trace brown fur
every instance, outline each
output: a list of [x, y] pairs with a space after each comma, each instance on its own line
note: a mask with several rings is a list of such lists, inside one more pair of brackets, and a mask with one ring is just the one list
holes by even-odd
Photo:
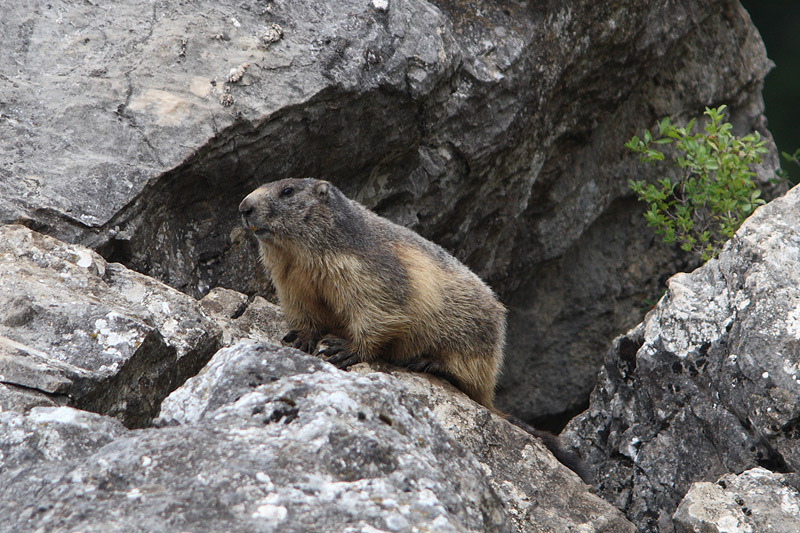
[[270, 270], [284, 313], [293, 331], [286, 339], [310, 353], [324, 336], [342, 338], [342, 347], [323, 350], [338, 367], [379, 359], [446, 377], [476, 401], [491, 408], [495, 386], [502, 362], [506, 311], [489, 288], [476, 275], [441, 248], [409, 230], [380, 217], [345, 196], [329, 182], [307, 179], [268, 183], [247, 196], [239, 206], [246, 226], [255, 232], [261, 246], [263, 264]]

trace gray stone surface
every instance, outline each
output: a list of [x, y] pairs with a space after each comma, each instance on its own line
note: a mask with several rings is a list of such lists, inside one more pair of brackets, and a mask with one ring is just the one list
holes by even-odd
[[18, 225], [0, 226], [0, 351], [0, 383], [7, 385], [1, 397], [16, 398], [4, 402], [6, 408], [26, 408], [35, 404], [64, 403], [118, 417], [127, 425], [145, 425], [157, 412], [161, 400], [189, 376], [196, 374], [220, 346], [221, 329], [202, 312], [194, 299], [151, 278], [106, 261], [94, 251], [80, 246], [67, 244]]
[[457, 441], [475, 456], [488, 476], [491, 486], [505, 503], [510, 523], [518, 531], [545, 533], [559, 531], [598, 531], [614, 532], [635, 531], [635, 527], [614, 508], [587, 490], [587, 486], [572, 472], [559, 463], [538, 438], [533, 437], [495, 413], [491, 413], [449, 384], [429, 375], [411, 372], [384, 364], [359, 364], [352, 370], [381, 380], [375, 371], [387, 373], [404, 385], [403, 394], [412, 396], [430, 411], [437, 422]]
[[674, 514], [675, 533], [720, 533], [733, 531], [745, 533], [769, 532], [780, 533], [792, 533], [800, 531], [800, 493], [797, 486], [799, 480], [797, 474], [788, 475], [771, 472], [762, 468], [753, 468], [739, 475], [729, 474], [721, 477], [716, 483], [704, 482], [694, 483]]
[[615, 508], [593, 495], [575, 475], [557, 462], [539, 441], [475, 403], [454, 388], [434, 378], [387, 367], [358, 366], [358, 372], [346, 372], [296, 350], [247, 341], [219, 351], [204, 369], [165, 399], [156, 428], [129, 430], [112, 418], [67, 407], [34, 407], [26, 413], [0, 411], [0, 513], [3, 531], [373, 531], [555, 531], [615, 532], [635, 530]]
[[[297, 438], [292, 425], [304, 405], [299, 399], [319, 401], [322, 410], [315, 424], [330, 425], [333, 416], [341, 417], [325, 431], [337, 431], [340, 425], [348, 426], [342, 442], [364, 439], [360, 427], [349, 422], [351, 414], [367, 425], [376, 420], [402, 435], [376, 436], [380, 450], [417, 443], [422, 446], [420, 462], [433, 465], [424, 456], [426, 445], [435, 440], [439, 449], [450, 449], [466, 462], [455, 464], [449, 455], [439, 456], [437, 470], [457, 478], [462, 491], [465, 486], [462, 476], [478, 476], [471, 483], [489, 487], [503, 503], [504, 525], [501, 530], [546, 532], [579, 528], [584, 531], [633, 531], [633, 526], [614, 508], [590, 493], [577, 476], [558, 463], [538, 440], [478, 405], [452, 387], [434, 378], [381, 365], [358, 365], [355, 372], [344, 373], [321, 361], [287, 348], [242, 344], [219, 352], [202, 372], [168, 397], [163, 404], [157, 425], [211, 423], [226, 419], [223, 413], [261, 410], [266, 395], [270, 400], [262, 415], [272, 419], [290, 419], [284, 438]], [[350, 451], [366, 457], [330, 458], [333, 464], [343, 460], [349, 464], [369, 460], [372, 454], [363, 446]], [[475, 531], [475, 525], [461, 518], [453, 517], [461, 527]], [[435, 480], [439, 473], [427, 473], [425, 477]], [[452, 470], [460, 467], [469, 469], [460, 473]], [[311, 455], [327, 457], [328, 451]], [[493, 528], [491, 521], [481, 527]], [[349, 465], [357, 471], [363, 466]]]
[[228, 289], [218, 287], [212, 290], [200, 300], [200, 305], [223, 329], [223, 345], [229, 346], [243, 339], [260, 340], [267, 340], [274, 343], [279, 343], [288, 330], [283, 315], [278, 306], [269, 302], [260, 296], [256, 296], [251, 300], [244, 294]]
[[[0, 513], [10, 530], [153, 531], [197, 530], [296, 531], [408, 531], [416, 529], [442, 531], [508, 531], [504, 508], [479, 463], [445, 432], [418, 402], [390, 386], [388, 375], [377, 379], [340, 372], [331, 365], [296, 351], [268, 345], [242, 344], [219, 351], [208, 368], [165, 401], [163, 417], [184, 423], [156, 429], [126, 431], [107, 445], [57, 460], [37, 460], [0, 474]], [[15, 416], [11, 423], [23, 428], [17, 440], [34, 442], [25, 430], [52, 431], [52, 423], [36, 410], [26, 417]], [[220, 394], [204, 395], [207, 385]], [[193, 403], [181, 400], [200, 392]]]
[[760, 208], [746, 221], [718, 257], [692, 273], [672, 277], [666, 294], [641, 325], [615, 340], [608, 354], [588, 410], [570, 423], [564, 437], [581, 452], [598, 476], [598, 493], [622, 509], [632, 521], [645, 530], [667, 527], [675, 507], [694, 481], [714, 481], [723, 474], [760, 466], [773, 470], [800, 469], [800, 223], [800, 188], [795, 187], [784, 196]]
[[65, 405], [69, 399], [65, 397], [57, 397], [35, 390], [6, 383], [0, 383], [0, 411], [10, 411], [25, 412], [36, 406], [52, 406]]
[[[17, 472], [43, 463], [76, 460], [91, 454], [106, 444], [124, 436], [128, 433], [125, 427], [116, 419], [64, 406], [59, 407], [34, 407], [26, 414], [12, 411], [0, 412], [0, 476], [16, 476]], [[0, 526], [4, 531], [9, 531], [7, 523]]]
[[760, 86], [769, 65], [759, 36], [737, 1], [685, 0], [656, 5], [628, 0], [533, 3], [394, 0], [388, 2], [292, 0], [221, 2], [135, 1], [111, 4], [21, 1], [4, 6], [0, 38], [6, 44], [0, 65], [0, 222], [20, 221], [71, 242], [77, 242], [197, 297], [220, 285], [251, 295], [269, 289], [266, 277], [255, 266], [252, 244], [236, 226], [236, 204], [263, 181], [306, 174], [331, 179], [348, 194], [450, 249], [492, 284], [511, 308], [508, 365], [498, 403], [528, 420], [574, 412], [586, 399], [607, 340], [637, 323], [642, 300], [658, 294], [657, 273], [678, 266], [670, 253], [654, 246], [625, 187], [629, 178], [649, 173], [623, 152], [622, 142], [665, 114], [684, 119], [701, 113], [703, 106], [727, 102], [737, 131], [764, 130]]

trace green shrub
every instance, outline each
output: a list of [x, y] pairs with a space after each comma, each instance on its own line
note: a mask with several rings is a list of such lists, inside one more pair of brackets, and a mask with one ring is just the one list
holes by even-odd
[[[657, 136], [645, 130], [643, 140], [635, 136], [624, 146], [640, 155], [640, 159], [654, 165], [668, 158], [680, 169], [676, 181], [664, 176], [654, 184], [639, 180], [629, 180], [629, 186], [649, 207], [644, 215], [649, 226], [667, 243], [678, 242], [683, 250], [698, 253], [703, 261], [716, 256], [724, 243], [733, 235], [745, 218], [764, 202], [751, 178], [756, 174], [750, 170], [752, 165], [761, 162], [761, 154], [768, 152], [757, 131], [740, 138], [731, 134], [731, 124], [723, 121], [725, 104], [715, 109], [706, 108], [705, 113], [709, 119], [701, 132], [693, 133], [695, 122], [694, 118], [684, 127], [673, 126], [667, 117], [659, 122]], [[663, 147], [674, 143], [674, 149], [668, 152]]]

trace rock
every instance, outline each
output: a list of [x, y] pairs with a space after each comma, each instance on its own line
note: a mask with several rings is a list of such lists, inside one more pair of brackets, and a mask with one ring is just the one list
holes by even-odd
[[200, 302], [201, 307], [223, 328], [223, 345], [229, 346], [243, 339], [260, 340], [268, 340], [278, 344], [288, 330], [279, 307], [256, 295], [250, 302], [246, 295], [229, 289], [215, 288], [210, 291]]
[[[622, 148], [623, 141], [667, 114], [678, 120], [701, 114], [703, 106], [727, 102], [738, 133], [758, 129], [766, 138], [759, 87], [770, 65], [757, 32], [737, 1], [683, 0], [658, 7], [629, 0], [534, 3], [391, 1], [245, 0], [233, 3], [134, 0], [110, 9], [56, 0], [46, 3], [15, 2], [4, 9], [0, 38], [9, 45], [0, 58], [0, 190], [0, 223], [17, 221], [70, 242], [87, 245], [105, 256], [199, 298], [218, 285], [251, 295], [268, 291], [268, 280], [254, 268], [254, 245], [238, 227], [236, 206], [245, 195], [265, 180], [308, 175], [329, 178], [354, 198], [450, 249], [492, 284], [511, 309], [508, 363], [498, 397], [501, 405], [528, 420], [562, 417], [583, 407], [607, 341], [639, 321], [641, 302], [658, 294], [657, 274], [681, 266], [672, 253], [654, 246], [625, 185], [630, 177], [655, 177]], [[13, 322], [30, 317], [24, 305], [7, 318]], [[769, 178], [774, 156], [759, 174]]]
[[598, 493], [616, 505], [643, 530], [653, 530], [668, 523], [678, 503], [694, 482], [717, 480], [718, 476], [759, 466], [772, 470], [798, 470], [800, 462], [800, 325], [800, 188], [796, 187], [785, 196], [759, 208], [743, 225], [717, 258], [690, 274], [679, 274], [670, 279], [668, 291], [642, 324], [617, 339], [608, 353], [588, 410], [569, 424], [564, 436], [598, 473]]
[[[579, 528], [583, 531], [634, 531], [633, 527], [612, 507], [587, 491], [577, 476], [558, 463], [539, 441], [475, 403], [451, 386], [424, 374], [412, 373], [383, 365], [357, 365], [354, 372], [344, 373], [316, 358], [306, 356], [295, 350], [264, 345], [241, 344], [220, 351], [199, 375], [189, 380], [164, 401], [157, 425], [210, 423], [228, 417], [221, 413], [259, 411], [263, 417], [293, 425], [301, 406], [300, 398], [307, 399], [319, 396], [322, 404], [337, 412], [345, 405], [362, 422], [377, 420], [399, 432], [403, 441], [429, 443], [434, 437], [419, 433], [421, 424], [430, 425], [437, 431], [438, 447], [455, 447], [463, 457], [469, 459], [469, 475], [478, 475], [480, 487], [485, 483], [504, 503], [506, 530], [523, 531], [553, 531]], [[449, 473], [452, 459], [440, 457], [437, 469]], [[343, 443], [364, 438], [359, 433], [336, 438]], [[272, 402], [262, 409], [263, 395], [268, 392]], [[317, 424], [330, 424], [327, 412]], [[469, 530], [473, 527], [459, 519], [457, 523]], [[379, 447], [384, 450], [388, 442], [379, 438]], [[344, 460], [353, 469], [353, 458]], [[429, 473], [425, 477], [434, 479], [437, 474]], [[387, 405], [395, 405], [397, 409], [387, 410]]]
[[[492, 489], [479, 462], [441, 428], [415, 399], [401, 395], [389, 376], [367, 377], [344, 373], [321, 361], [293, 350], [266, 345], [242, 344], [220, 351], [206, 370], [168, 398], [161, 415], [184, 423], [157, 429], [132, 430], [91, 453], [54, 461], [40, 461], [0, 474], [0, 513], [9, 529], [108, 531], [243, 530], [252, 531], [410, 531], [416, 529], [442, 531], [509, 531], [504, 505]], [[191, 407], [182, 398], [199, 391]], [[50, 431], [50, 425], [44, 421], [38, 431]]]
[[0, 324], [0, 383], [4, 384], [3, 408], [26, 409], [36, 405], [69, 404], [80, 408], [116, 416], [128, 426], [144, 426], [157, 413], [161, 400], [189, 376], [196, 374], [220, 346], [221, 330], [202, 311], [194, 299], [146, 276], [107, 262], [95, 252], [81, 246], [66, 244], [18, 225], [0, 226], [0, 309], [7, 310]]
[[359, 364], [353, 369], [363, 375], [376, 376], [376, 372], [387, 373], [403, 384], [403, 394], [412, 396], [431, 412], [436, 421], [458, 442], [474, 456], [489, 475], [488, 479], [492, 487], [505, 503], [510, 522], [516, 531], [605, 531], [612, 532], [635, 531], [635, 527], [614, 508], [590, 492], [574, 473], [568, 470], [545, 448], [543, 443], [498, 415], [490, 412], [470, 399], [451, 385], [427, 374], [414, 373], [384, 364]]
[[18, 412], [0, 412], [0, 475], [15, 476], [18, 471], [43, 463], [75, 460], [89, 455], [108, 443], [125, 436], [128, 432], [120, 422], [112, 418], [64, 406], [59, 407], [33, 407], [26, 416]]
[[228, 289], [219, 287], [211, 290], [200, 302], [201, 307], [208, 313], [223, 319], [233, 320], [241, 316], [247, 307], [248, 303], [248, 299], [247, 295]]
[[720, 533], [728, 531], [756, 532], [761, 531], [769, 531], [790, 533], [800, 531], [800, 493], [797, 488], [797, 475], [787, 475], [793, 477], [794, 486], [787, 482], [786, 475], [771, 472], [762, 468], [753, 468], [739, 475], [727, 474], [714, 483], [704, 482], [693, 483], [691, 488], [681, 502], [674, 516], [675, 528], [676, 533]]
[[66, 397], [54, 397], [50, 395], [24, 387], [17, 386], [5, 383], [0, 383], [0, 412], [9, 411], [25, 412], [36, 406], [52, 406], [65, 405], [68, 400]]

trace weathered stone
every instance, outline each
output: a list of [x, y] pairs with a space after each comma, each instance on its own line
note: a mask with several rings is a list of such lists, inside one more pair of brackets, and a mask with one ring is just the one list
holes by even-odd
[[754, 468], [739, 475], [729, 474], [721, 477], [716, 483], [704, 482], [695, 482], [680, 504], [673, 519], [676, 533], [723, 533], [732, 531], [754, 533], [762, 531], [789, 533], [800, 531], [800, 494], [797, 487], [797, 474], [792, 475], [795, 487], [786, 481], [787, 475], [771, 472], [762, 468]]
[[244, 313], [248, 303], [248, 299], [247, 295], [228, 289], [218, 287], [213, 289], [205, 296], [200, 301], [201, 307], [208, 313], [214, 316], [231, 320], [238, 318]]
[[[32, 467], [40, 463], [51, 461], [57, 462], [74, 460], [89, 455], [108, 443], [127, 434], [127, 431], [118, 420], [96, 414], [64, 406], [60, 407], [35, 407], [26, 415], [16, 412], [0, 412], [0, 475], [14, 476], [17, 471]], [[2, 527], [7, 529], [8, 525], [4, 523]]]
[[260, 296], [255, 296], [242, 315], [234, 321], [235, 326], [249, 338], [256, 340], [269, 340], [276, 343], [287, 333], [288, 327], [285, 322], [283, 315], [278, 306], [269, 302]]
[[21, 386], [51, 394], [65, 394], [74, 386], [74, 381], [67, 376], [82, 377], [86, 376], [80, 368], [51, 359], [49, 355], [45, 353], [5, 337], [0, 336], [0, 381], [6, 384]]
[[[220, 2], [134, 1], [109, 8], [60, 0], [43, 3], [28, 0], [7, 5], [0, 23], [0, 37], [6, 45], [0, 66], [0, 222], [20, 221], [66, 240], [89, 245], [104, 255], [198, 297], [218, 285], [252, 295], [269, 287], [265, 276], [255, 268], [253, 245], [237, 227], [236, 205], [246, 193], [268, 179], [310, 175], [332, 179], [349, 195], [448, 248], [494, 286], [511, 310], [507, 369], [497, 396], [501, 405], [528, 420], [559, 416], [583, 406], [607, 340], [636, 323], [642, 300], [657, 294], [656, 273], [677, 267], [670, 253], [654, 246], [625, 187], [629, 178], [653, 176], [622, 148], [623, 141], [666, 114], [678, 119], [701, 114], [703, 106], [727, 102], [737, 131], [765, 130], [759, 90], [769, 65], [757, 33], [737, 1], [683, 0], [657, 6], [629, 0], [534, 3], [398, 0], [389, 2], [292, 0]], [[6, 320], [27, 320], [31, 314], [22, 306]]]
[[[479, 462], [441, 428], [415, 399], [402, 395], [388, 375], [366, 376], [345, 373], [322, 361], [293, 350], [242, 344], [218, 352], [208, 369], [173, 394], [162, 412], [185, 423], [169, 427], [128, 431], [100, 449], [55, 461], [33, 461], [0, 474], [0, 512], [8, 529], [107, 531], [243, 530], [250, 531], [462, 531], [509, 531], [504, 505], [492, 489]], [[188, 403], [173, 399], [198, 392], [205, 396], [183, 412]], [[29, 423], [22, 421], [42, 434], [52, 430], [50, 422]], [[201, 382], [221, 386], [210, 392]]]
[[229, 289], [215, 288], [202, 298], [200, 304], [206, 312], [213, 317], [223, 330], [223, 345], [229, 346], [243, 339], [260, 340], [267, 340], [278, 344], [287, 331], [284, 319], [279, 307], [256, 295], [250, 302], [246, 295]]
[[5, 411], [15, 411], [21, 413], [28, 412], [31, 408], [39, 406], [52, 406], [65, 405], [67, 402], [67, 397], [52, 396], [26, 387], [21, 387], [0, 382], [0, 412]]
[[365, 375], [375, 376], [376, 371], [387, 373], [403, 384], [403, 394], [412, 396], [430, 411], [438, 423], [457, 441], [475, 456], [488, 476], [491, 486], [505, 503], [510, 522], [517, 531], [546, 532], [575, 530], [579, 531], [614, 532], [635, 531], [635, 527], [614, 508], [587, 490], [587, 486], [555, 459], [541, 441], [476, 403], [451, 385], [427, 374], [414, 373], [384, 364], [359, 364], [353, 370]]
[[[160, 401], [190, 375], [194, 375], [218, 348], [221, 332], [202, 312], [194, 299], [141, 274], [135, 273], [117, 264], [109, 264], [98, 254], [81, 246], [69, 245], [18, 225], [0, 226], [0, 309], [10, 309], [0, 327], [0, 382], [41, 392], [57, 399], [68, 398], [71, 405], [116, 416], [129, 425], [145, 425], [157, 412]], [[26, 318], [8, 320], [9, 316]]]
[[713, 481], [722, 474], [759, 466], [772, 469], [800, 469], [800, 322], [800, 188], [796, 187], [783, 197], [761, 207], [747, 220], [717, 258], [690, 274], [679, 274], [670, 279], [668, 291], [642, 324], [616, 340], [608, 354], [588, 410], [570, 423], [564, 435], [582, 454], [598, 475], [598, 492], [625, 512], [630, 519], [646, 531], [667, 524], [677, 504], [694, 481]]
[[[488, 486], [504, 503], [503, 515], [507, 515], [506, 531], [554, 531], [575, 528], [585, 531], [632, 531], [633, 527], [612, 507], [590, 493], [577, 476], [558, 463], [539, 441], [480, 406], [452, 387], [426, 375], [411, 373], [383, 365], [357, 365], [356, 372], [344, 373], [322, 361], [288, 348], [244, 344], [220, 351], [199, 375], [189, 380], [165, 400], [157, 425], [210, 423], [227, 419], [231, 413], [248, 413], [257, 411], [268, 420], [285, 421], [291, 429], [305, 399], [320, 397], [322, 404], [337, 412], [347, 405], [347, 411], [363, 422], [379, 421], [399, 432], [403, 439], [391, 444], [381, 439], [375, 445], [382, 449], [399, 445], [407, 440], [425, 447], [433, 438], [427, 431], [436, 431], [437, 448], [448, 449], [452, 446], [468, 463], [468, 471], [456, 476], [478, 474], [477, 486]], [[367, 457], [331, 458], [334, 465], [344, 460], [347, 476], [353, 476], [370, 461], [373, 453], [362, 445], [360, 449]], [[354, 443], [366, 437], [350, 426], [346, 435], [337, 435], [336, 442]], [[450, 458], [440, 459], [441, 463], [436, 469], [448, 473], [453, 466]], [[346, 416], [329, 431], [337, 433], [339, 424], [350, 424]], [[473, 526], [457, 518], [458, 524], [470, 531]], [[317, 423], [329, 424], [329, 414], [325, 413]], [[438, 473], [425, 474], [428, 479], [436, 479]], [[388, 404], [398, 407], [387, 411]], [[422, 430], [420, 424], [432, 426]], [[267, 392], [269, 401], [263, 405]]]

